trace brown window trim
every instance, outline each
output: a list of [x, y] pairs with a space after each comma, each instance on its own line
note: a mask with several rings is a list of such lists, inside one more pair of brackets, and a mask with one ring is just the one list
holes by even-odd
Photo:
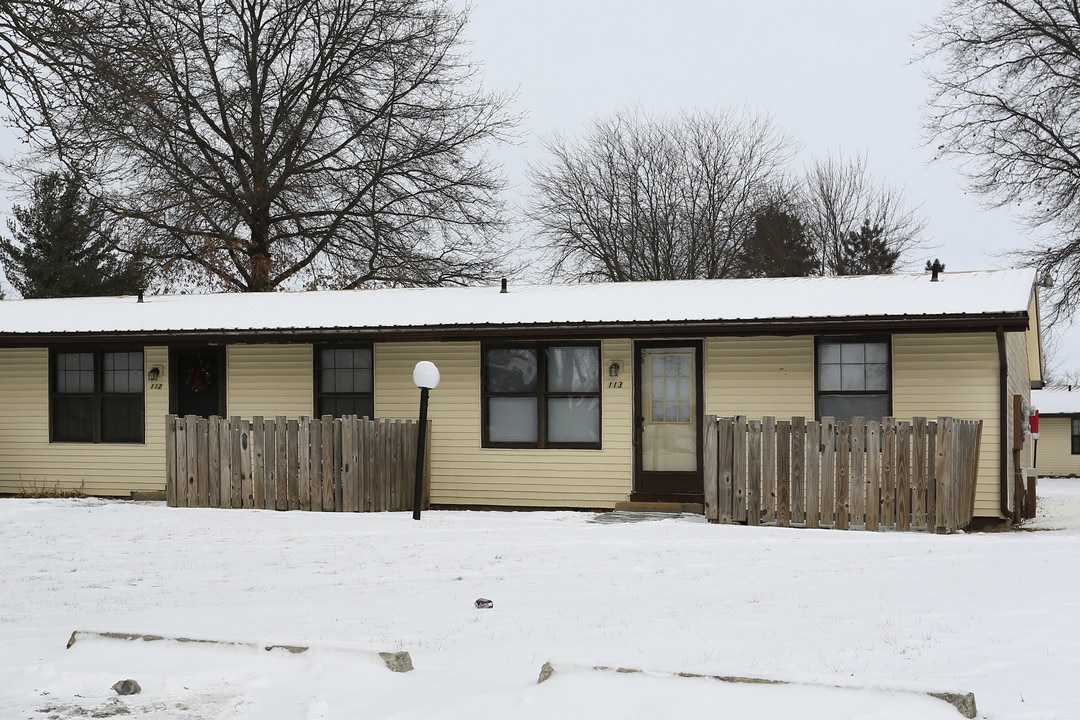
[[[321, 416], [321, 400], [325, 397], [369, 397], [371, 406], [371, 415], [374, 416], [375, 408], [375, 356], [373, 343], [323, 343], [313, 345], [313, 403], [312, 407], [315, 418]], [[321, 372], [322, 368], [321, 355], [322, 350], [339, 350], [342, 349], [356, 349], [369, 351], [371, 355], [371, 361], [372, 383], [370, 392], [362, 393], [339, 393], [321, 392]]]
[[[601, 364], [602, 348], [600, 341], [551, 341], [547, 342], [528, 342], [484, 343], [481, 347], [481, 403], [482, 447], [494, 449], [569, 449], [602, 450], [603, 432], [603, 381]], [[595, 392], [549, 392], [547, 388], [546, 357], [548, 348], [587, 347], [596, 348], [598, 361], [597, 388]], [[596, 398], [598, 405], [598, 440], [594, 442], [552, 442], [547, 439], [547, 403], [549, 399], [575, 397]], [[534, 397], [537, 401], [537, 440], [533, 442], [500, 442], [490, 440], [488, 401], [490, 397]], [[498, 349], [524, 349], [536, 351], [537, 361], [537, 390], [533, 392], [503, 393], [489, 393], [487, 389], [488, 366], [486, 360], [488, 350]]]
[[[873, 334], [869, 335], [839, 335], [833, 336], [825, 335], [815, 337], [813, 374], [814, 372], [814, 388], [815, 418], [821, 420], [820, 401], [822, 395], [859, 395], [872, 396], [886, 394], [888, 397], [887, 416], [891, 416], [893, 407], [893, 370], [892, 337], [888, 335]], [[886, 367], [887, 379], [885, 391], [821, 391], [820, 386], [820, 351], [822, 343], [834, 343], [836, 342], [858, 342], [862, 343], [879, 342], [885, 344], [887, 353]]]
[[[49, 443], [72, 444], [144, 445], [146, 438], [146, 354], [144, 346], [127, 346], [95, 345], [93, 346], [66, 346], [62, 348], [50, 348], [48, 358], [48, 376], [49, 404], [48, 431]], [[126, 440], [102, 440], [102, 399], [114, 396], [124, 396], [128, 397], [136, 395], [140, 398], [141, 438]], [[137, 393], [107, 393], [103, 391], [104, 381], [103, 356], [107, 353], [132, 353], [137, 352], [142, 355], [142, 390]], [[56, 438], [57, 403], [61, 398], [90, 397], [92, 405], [92, 421], [91, 440], [72, 440]], [[62, 354], [92, 354], [94, 358], [94, 390], [89, 393], [57, 393], [56, 374], [57, 356]]]

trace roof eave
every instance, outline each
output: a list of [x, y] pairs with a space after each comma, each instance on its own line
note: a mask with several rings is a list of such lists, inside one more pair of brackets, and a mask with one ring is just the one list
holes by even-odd
[[939, 332], [1022, 331], [1028, 328], [1028, 313], [1024, 311], [970, 315], [938, 315], [810, 318], [786, 319], [546, 323], [530, 324], [471, 324], [428, 326], [238, 329], [142, 331], [115, 331], [32, 333], [0, 333], [0, 346], [19, 347], [96, 343], [163, 344], [175, 345], [214, 343], [322, 342], [342, 338], [386, 339], [399, 341], [418, 340], [450, 340], [523, 338], [624, 337], [636, 338], [668, 337], [834, 334], [861, 334], [877, 332]]

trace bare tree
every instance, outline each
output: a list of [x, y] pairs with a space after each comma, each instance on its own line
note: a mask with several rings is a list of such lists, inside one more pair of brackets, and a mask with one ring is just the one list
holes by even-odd
[[1059, 317], [1080, 306], [1080, 116], [1080, 5], [1067, 0], [952, 0], [935, 23], [924, 28], [921, 39], [934, 88], [925, 125], [940, 154], [958, 160], [972, 188], [992, 206], [1016, 204], [1031, 227], [1047, 229], [1054, 239], [1015, 253], [1020, 259], [1056, 277], [1054, 310]]
[[488, 141], [504, 139], [514, 126], [504, 98], [480, 89], [475, 68], [461, 54], [461, 34], [467, 18], [444, 0], [75, 0], [51, 4], [0, 1], [0, 83], [15, 121], [45, 156], [84, 173], [115, 221], [115, 236], [139, 240], [138, 252], [148, 258], [176, 262], [214, 286], [258, 292], [286, 286], [353, 287], [365, 284], [438, 284], [490, 277], [501, 260], [489, 232], [499, 227], [499, 177], [481, 151]]
[[807, 171], [801, 191], [801, 214], [809, 240], [816, 247], [819, 260], [818, 273], [824, 275], [844, 274], [852, 267], [885, 268], [881, 263], [867, 262], [865, 258], [851, 257], [852, 250], [860, 245], [851, 241], [867, 232], [873, 233], [878, 246], [885, 247], [894, 259], [885, 272], [891, 272], [897, 259], [905, 252], [918, 246], [925, 221], [907, 204], [902, 190], [875, 181], [869, 174], [865, 156], [859, 155], [851, 160], [831, 156], [815, 161]]
[[742, 241], [752, 233], [757, 210], [764, 204], [792, 153], [793, 144], [768, 118], [733, 112], [686, 112], [674, 117], [650, 117], [638, 108], [596, 122], [581, 140], [571, 141], [557, 135], [544, 141], [549, 160], [531, 167], [534, 200], [527, 214], [540, 230], [554, 275], [616, 281], [729, 277], [738, 274]]

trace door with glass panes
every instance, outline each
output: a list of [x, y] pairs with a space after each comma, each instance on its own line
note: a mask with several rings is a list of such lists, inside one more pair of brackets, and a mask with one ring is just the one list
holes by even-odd
[[673, 341], [669, 342], [645, 342], [636, 344], [635, 403], [635, 499], [659, 499], [671, 496], [703, 496], [701, 467], [701, 415], [702, 395], [701, 388], [702, 346], [698, 341]]

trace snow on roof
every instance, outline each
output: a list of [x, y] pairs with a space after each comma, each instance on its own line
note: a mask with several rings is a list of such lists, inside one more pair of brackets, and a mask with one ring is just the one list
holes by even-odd
[[230, 331], [420, 328], [474, 326], [683, 322], [734, 322], [758, 320], [967, 316], [1027, 312], [1035, 277], [1033, 269], [943, 273], [939, 282], [931, 282], [928, 274], [764, 279], [703, 280], [561, 285], [510, 285], [508, 294], [501, 294], [499, 286], [373, 289], [369, 290], [147, 296], [141, 304], [133, 296], [0, 301], [0, 335], [43, 333]]
[[1052, 387], [1039, 390], [1033, 390], [1031, 404], [1039, 410], [1040, 415], [1075, 414], [1080, 414], [1080, 386], [1076, 387]]

